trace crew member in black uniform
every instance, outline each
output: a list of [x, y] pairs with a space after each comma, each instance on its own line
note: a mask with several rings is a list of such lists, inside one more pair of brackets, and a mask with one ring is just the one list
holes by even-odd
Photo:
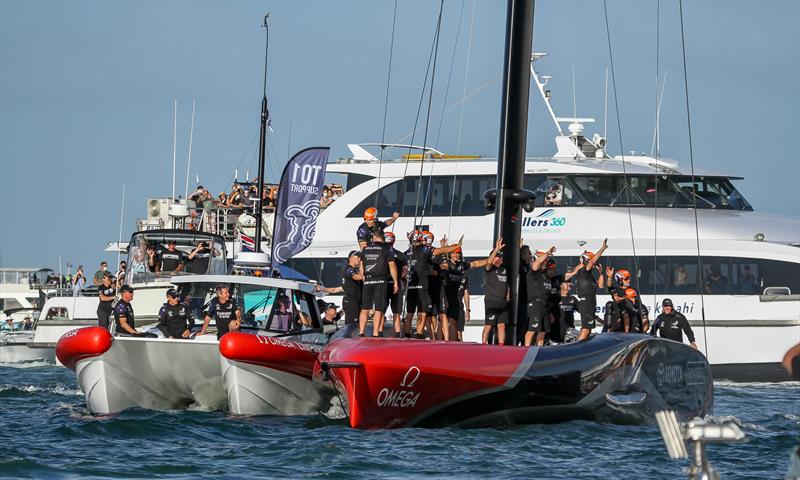
[[363, 217], [365, 221], [357, 228], [357, 238], [360, 250], [363, 250], [371, 240], [372, 234], [378, 231], [382, 231], [387, 227], [392, 225], [400, 215], [397, 211], [391, 217], [385, 221], [378, 220], [378, 212], [376, 208], [370, 207], [365, 210]]
[[438, 255], [450, 253], [462, 245], [463, 235], [457, 244], [436, 248], [426, 243], [422, 232], [415, 232], [409, 236], [411, 247], [407, 253], [408, 269], [406, 308], [407, 313], [403, 330], [406, 336], [410, 336], [412, 321], [415, 314], [417, 315], [416, 332], [416, 338], [425, 338], [424, 333], [428, 324], [428, 317], [432, 312], [432, 304], [429, 289], [429, 275], [433, 257]]
[[619, 287], [625, 289], [627, 298], [632, 302], [635, 308], [634, 317], [632, 320], [631, 332], [646, 333], [649, 328], [649, 318], [647, 308], [643, 305], [638, 291], [631, 285], [631, 273], [626, 269], [619, 269], [615, 271], [611, 266], [606, 267], [606, 285], [610, 294], [614, 288]]
[[630, 332], [632, 323], [631, 316], [634, 308], [630, 301], [626, 299], [624, 289], [617, 287], [612, 292], [612, 301], [606, 303], [605, 324], [608, 332], [622, 333], [626, 333]]
[[485, 293], [484, 299], [485, 307], [485, 323], [482, 334], [482, 343], [487, 344], [493, 327], [497, 329], [497, 339], [500, 345], [505, 345], [505, 327], [508, 322], [508, 297], [509, 293], [507, 272], [503, 264], [502, 251], [503, 245], [502, 238], [498, 238], [495, 245], [495, 249], [490, 253], [485, 269], [485, 283], [484, 287]]
[[186, 263], [186, 255], [181, 251], [176, 248], [176, 240], [169, 240], [167, 243], [167, 249], [158, 251], [157, 253], [159, 264], [160, 272], [173, 274], [182, 270]]
[[579, 341], [587, 338], [595, 326], [596, 306], [596, 294], [597, 288], [603, 288], [602, 273], [599, 278], [595, 279], [594, 274], [595, 265], [607, 248], [607, 241], [605, 238], [600, 249], [596, 255], [589, 251], [584, 251], [580, 258], [580, 263], [571, 271], [565, 274], [564, 280], [570, 280], [573, 276], [577, 294], [579, 301], [579, 313], [581, 316], [581, 328], [579, 336]]
[[624, 289], [626, 298], [631, 304], [631, 333], [646, 333], [649, 329], [649, 322], [646, 308], [640, 301], [638, 293], [634, 288], [629, 287]]
[[516, 332], [516, 341], [518, 345], [524, 344], [529, 325], [528, 312], [528, 298], [527, 275], [531, 268], [533, 257], [530, 247], [527, 245], [520, 246], [520, 260], [518, 290], [518, 300]]
[[396, 238], [393, 232], [385, 232], [385, 242], [389, 248], [389, 253], [395, 264], [399, 283], [395, 293], [394, 285], [394, 281], [391, 276], [387, 279], [388, 283], [387, 288], [387, 306], [391, 308], [395, 332], [395, 337], [401, 337], [401, 331], [403, 282], [407, 272], [407, 259], [405, 253], [394, 248]]
[[689, 341], [691, 346], [696, 349], [698, 348], [695, 342], [695, 337], [687, 318], [681, 313], [675, 310], [671, 299], [665, 298], [662, 302], [662, 307], [663, 313], [658, 316], [654, 323], [651, 335], [655, 336], [657, 332], [660, 337], [669, 339], [683, 343], [683, 334], [685, 334]]
[[216, 288], [217, 297], [211, 300], [206, 311], [204, 313], [204, 322], [197, 336], [204, 335], [212, 317], [216, 321], [217, 337], [219, 340], [225, 333], [238, 331], [241, 323], [241, 309], [237, 307], [236, 302], [231, 299], [228, 287], [222, 286]]
[[528, 329], [525, 335], [525, 346], [533, 345], [534, 335], [536, 346], [543, 346], [546, 334], [550, 332], [551, 315], [547, 308], [551, 284], [545, 273], [547, 260], [551, 257], [556, 250], [554, 246], [544, 252], [537, 252], [531, 264], [526, 278], [527, 294], [527, 301]]
[[475, 260], [469, 262], [463, 261], [462, 249], [459, 247], [450, 253], [449, 259], [446, 263], [446, 267], [442, 272], [445, 277], [445, 286], [444, 295], [446, 299], [446, 322], [442, 327], [443, 341], [458, 340], [459, 327], [463, 332], [463, 324], [466, 318], [464, 298], [464, 292], [467, 281], [467, 270], [484, 267], [488, 262], [488, 258]]
[[352, 250], [348, 256], [348, 262], [343, 271], [342, 276], [342, 285], [338, 287], [326, 287], [320, 286], [319, 290], [323, 291], [329, 294], [343, 293], [342, 308], [345, 318], [345, 324], [358, 323], [361, 307], [361, 300], [363, 281], [363, 277], [360, 271], [360, 256], [361, 252], [358, 250]]
[[159, 318], [158, 329], [163, 333], [166, 338], [188, 338], [194, 325], [194, 321], [191, 315], [190, 309], [184, 304], [180, 302], [180, 295], [176, 289], [169, 289], [166, 293], [167, 302], [162, 305], [159, 312]]
[[112, 304], [116, 294], [116, 290], [113, 285], [113, 275], [106, 271], [103, 276], [102, 283], [98, 287], [99, 304], [97, 310], [98, 322], [99, 326], [108, 329], [109, 327], [109, 318], [113, 309]]
[[209, 263], [212, 256], [212, 250], [210, 247], [209, 242], [201, 241], [197, 245], [190, 253], [186, 259], [187, 263], [185, 270], [190, 273], [197, 274], [207, 274]]
[[[429, 292], [431, 299], [432, 312], [430, 318], [431, 339], [439, 340], [443, 339], [443, 335], [442, 331], [443, 325], [447, 323], [447, 318], [446, 311], [447, 307], [445, 290], [445, 274], [446, 254], [432, 256], [429, 278]], [[424, 230], [423, 235], [424, 240], [427, 245], [432, 245], [434, 238], [433, 233]], [[447, 241], [445, 236], [440, 241], [441, 248], [447, 246]]]
[[123, 285], [120, 290], [120, 299], [117, 303], [114, 309], [114, 314], [116, 325], [116, 333], [120, 335], [139, 336], [139, 332], [136, 331], [135, 326], [134, 314], [133, 309], [130, 303], [133, 297], [134, 292], [133, 288], [128, 285]]
[[465, 275], [461, 283], [458, 296], [461, 301], [461, 307], [459, 311], [459, 316], [457, 320], [457, 341], [463, 341], [463, 334], [466, 324], [470, 319], [471, 315], [470, 298], [470, 283], [469, 276]]
[[571, 286], [570, 282], [562, 282], [559, 287], [559, 301], [557, 305], [558, 309], [558, 321], [553, 324], [559, 326], [551, 330], [551, 340], [562, 344], [566, 339], [566, 335], [569, 330], [575, 328], [574, 313], [578, 308], [578, 299], [574, 296], [570, 294]]
[[[545, 264], [545, 274], [550, 283], [550, 293], [547, 308], [552, 318], [556, 320], [551, 325], [551, 333], [548, 335], [552, 341], [555, 335], [555, 342], [560, 342], [563, 340], [558, 340], [564, 333], [558, 324], [558, 320], [562, 314], [561, 305], [562, 297], [560, 293], [562, 284], [565, 283], [563, 274], [558, 274], [556, 262], [550, 257]], [[571, 290], [573, 284], [569, 283]]]
[[372, 233], [372, 241], [363, 248], [361, 254], [361, 268], [360, 272], [363, 276], [362, 300], [359, 321], [359, 335], [363, 337], [367, 324], [370, 310], [373, 310], [373, 336], [378, 338], [387, 303], [387, 277], [392, 276], [392, 291], [395, 295], [399, 289], [399, 282], [396, 265], [390, 252], [390, 248], [384, 241], [385, 236], [383, 230], [378, 230]]

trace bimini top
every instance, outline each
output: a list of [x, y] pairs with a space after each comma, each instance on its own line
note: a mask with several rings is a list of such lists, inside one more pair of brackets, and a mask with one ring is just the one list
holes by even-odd
[[266, 277], [262, 277], [238, 275], [183, 275], [171, 277], [170, 282], [177, 285], [183, 284], [200, 283], [233, 284], [243, 284], [285, 289], [298, 290], [313, 294], [315, 291], [316, 285], [310, 283], [284, 279]]

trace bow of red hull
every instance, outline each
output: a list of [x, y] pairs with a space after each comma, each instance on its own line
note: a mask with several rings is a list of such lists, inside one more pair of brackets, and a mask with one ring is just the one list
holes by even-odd
[[414, 425], [415, 419], [458, 400], [482, 393], [504, 389], [520, 371], [520, 365], [524, 365], [526, 357], [534, 357], [536, 349], [512, 347], [497, 347], [482, 350], [483, 355], [475, 355], [474, 344], [385, 339], [353, 339], [336, 340], [321, 355], [315, 378], [322, 382], [324, 377], [332, 379], [336, 391], [345, 395], [350, 425], [355, 428], [389, 428]]
[[313, 344], [295, 342], [278, 338], [237, 332], [230, 332], [222, 337], [219, 344], [220, 352], [227, 359], [265, 367], [311, 379], [315, 363], [322, 346]]

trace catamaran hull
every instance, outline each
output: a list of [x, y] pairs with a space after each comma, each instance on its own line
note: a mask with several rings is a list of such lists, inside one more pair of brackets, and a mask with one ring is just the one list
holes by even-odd
[[308, 415], [328, 410], [329, 404], [326, 398], [319, 394], [312, 382], [312, 372], [322, 346], [299, 343], [271, 337], [238, 333], [228, 333], [220, 341], [220, 351], [222, 358], [223, 382], [227, 393], [229, 410], [234, 414], [251, 415]]
[[641, 335], [602, 334], [582, 342], [552, 347], [504, 347], [473, 344], [384, 339], [345, 339], [334, 341], [322, 352], [314, 376], [321, 391], [331, 396], [342, 394], [350, 425], [355, 428], [433, 427], [450, 426], [472, 427], [528, 423], [548, 423], [578, 419], [605, 421], [616, 423], [639, 423], [652, 421], [655, 411], [666, 409], [675, 410], [679, 418], [686, 419], [710, 413], [713, 403], [713, 386], [710, 368], [702, 354], [682, 344]]
[[79, 386], [86, 396], [87, 409], [94, 414], [109, 414], [136, 407], [157, 410], [174, 410], [190, 408], [209, 409], [224, 409], [227, 404], [227, 397], [222, 382], [222, 374], [217, 340], [210, 336], [194, 340], [154, 339], [123, 337], [112, 337], [104, 329], [97, 327], [89, 327], [69, 332], [59, 342], [56, 349], [59, 360], [66, 366], [75, 370]]

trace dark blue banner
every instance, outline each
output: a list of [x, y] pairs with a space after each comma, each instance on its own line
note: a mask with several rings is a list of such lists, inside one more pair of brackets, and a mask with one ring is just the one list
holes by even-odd
[[305, 249], [312, 242], [315, 232], [316, 220], [320, 210], [320, 202], [330, 147], [315, 147], [302, 150], [293, 156], [286, 166], [281, 177], [276, 205], [272, 242], [271, 259], [273, 267], [286, 263], [291, 258]]

